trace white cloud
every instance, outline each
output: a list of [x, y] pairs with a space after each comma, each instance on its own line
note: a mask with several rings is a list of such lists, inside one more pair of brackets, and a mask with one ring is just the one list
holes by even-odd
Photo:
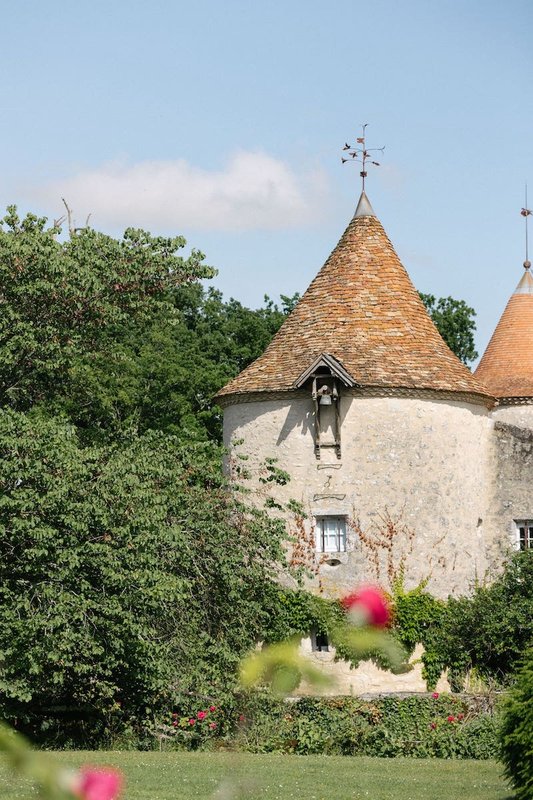
[[181, 229], [225, 230], [278, 229], [308, 225], [316, 222], [329, 206], [329, 190], [325, 175], [319, 170], [298, 174], [282, 161], [261, 152], [238, 152], [221, 171], [211, 171], [192, 166], [184, 160], [164, 161], [147, 161], [135, 164], [109, 163], [97, 168], [81, 170], [70, 176], [26, 188], [25, 195], [32, 201], [37, 201], [53, 217], [60, 209], [61, 197], [65, 198], [79, 221], [91, 213], [91, 223], [97, 227], [118, 226], [137, 226], [158, 230]]

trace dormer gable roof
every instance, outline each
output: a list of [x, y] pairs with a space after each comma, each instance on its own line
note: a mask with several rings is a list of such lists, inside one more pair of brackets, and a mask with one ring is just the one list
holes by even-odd
[[302, 388], [309, 378], [322, 369], [328, 370], [330, 374], [339, 379], [346, 387], [353, 387], [359, 385], [338, 360], [329, 354], [323, 352], [319, 357], [314, 360], [309, 366], [297, 379], [292, 386], [296, 389]]

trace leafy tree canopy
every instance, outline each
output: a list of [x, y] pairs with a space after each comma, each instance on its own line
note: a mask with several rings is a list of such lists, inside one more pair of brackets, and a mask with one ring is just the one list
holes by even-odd
[[474, 337], [476, 327], [475, 320], [476, 312], [462, 300], [457, 300], [451, 297], [435, 299], [435, 295], [420, 293], [421, 298], [427, 310], [445, 342], [463, 363], [467, 364], [474, 361], [478, 356], [475, 346]]
[[426, 649], [423, 659], [428, 669], [435, 675], [443, 669], [448, 668], [449, 679], [454, 689], [461, 690], [466, 673], [472, 668], [483, 678], [497, 684], [504, 684], [510, 682], [526, 649], [533, 644], [533, 551], [525, 551], [513, 555], [502, 574], [489, 586], [477, 586], [471, 597], [449, 598], [443, 613], [438, 614], [422, 640]]
[[0, 317], [0, 405], [22, 410], [57, 396], [69, 382], [71, 370], [79, 369], [79, 362], [85, 363], [103, 356], [110, 343], [123, 336], [124, 328], [141, 330], [158, 311], [169, 317], [173, 309], [172, 290], [184, 283], [213, 276], [215, 270], [204, 265], [202, 253], [194, 250], [186, 260], [177, 253], [186, 244], [183, 238], [153, 237], [144, 231], [129, 229], [119, 241], [87, 227], [64, 242], [57, 241], [58, 229], [47, 227], [45, 219], [30, 215], [21, 221], [14, 207], [10, 207], [0, 226], [0, 280], [2, 313]]
[[275, 565], [283, 562], [284, 524], [247, 502], [245, 493], [228, 487], [220, 472], [221, 451], [209, 442], [183, 446], [174, 437], [155, 432], [106, 447], [79, 447], [75, 430], [62, 422], [5, 410], [0, 416], [0, 706], [3, 718], [14, 721], [34, 735], [90, 742], [127, 722], [144, 721], [171, 704], [173, 695], [191, 690], [223, 693], [242, 655], [263, 634], [263, 596], [274, 593]]

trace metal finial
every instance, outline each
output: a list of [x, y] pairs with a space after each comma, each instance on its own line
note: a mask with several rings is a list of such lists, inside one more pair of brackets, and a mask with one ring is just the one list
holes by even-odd
[[378, 151], [383, 154], [385, 147], [377, 148], [366, 148], [365, 134], [367, 123], [362, 125], [362, 135], [356, 139], [356, 147], [346, 143], [343, 149], [351, 158], [341, 158], [342, 163], [360, 163], [362, 166], [360, 173], [362, 180], [362, 190], [364, 193], [365, 187], [365, 178], [367, 177], [366, 164], [367, 161], [373, 165], [380, 166], [379, 162], [371, 160], [370, 153]]
[[527, 198], [527, 182], [525, 188], [525, 206], [521, 210], [521, 214], [525, 219], [525, 260], [523, 265], [526, 270], [529, 270], [531, 266], [531, 263], [528, 258], [528, 216], [532, 215], [533, 211], [527, 208], [528, 203]]

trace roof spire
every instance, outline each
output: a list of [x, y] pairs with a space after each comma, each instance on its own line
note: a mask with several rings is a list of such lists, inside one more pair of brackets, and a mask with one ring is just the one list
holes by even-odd
[[341, 158], [342, 163], [351, 163], [353, 162], [361, 164], [362, 168], [360, 174], [362, 181], [362, 193], [361, 197], [363, 197], [365, 190], [365, 178], [367, 177], [366, 164], [368, 160], [371, 165], [380, 166], [379, 162], [371, 160], [372, 158], [371, 153], [378, 151], [383, 154], [385, 147], [377, 148], [366, 148], [366, 128], [368, 124], [366, 123], [362, 125], [362, 135], [357, 137], [355, 146], [345, 143], [342, 151], [347, 151], [347, 155], [351, 158]]
[[525, 206], [521, 210], [521, 214], [525, 219], [525, 260], [523, 264], [524, 268], [528, 271], [531, 267], [531, 263], [528, 258], [528, 216], [532, 215], [533, 211], [527, 208], [528, 203], [527, 198], [527, 182], [525, 185]]

